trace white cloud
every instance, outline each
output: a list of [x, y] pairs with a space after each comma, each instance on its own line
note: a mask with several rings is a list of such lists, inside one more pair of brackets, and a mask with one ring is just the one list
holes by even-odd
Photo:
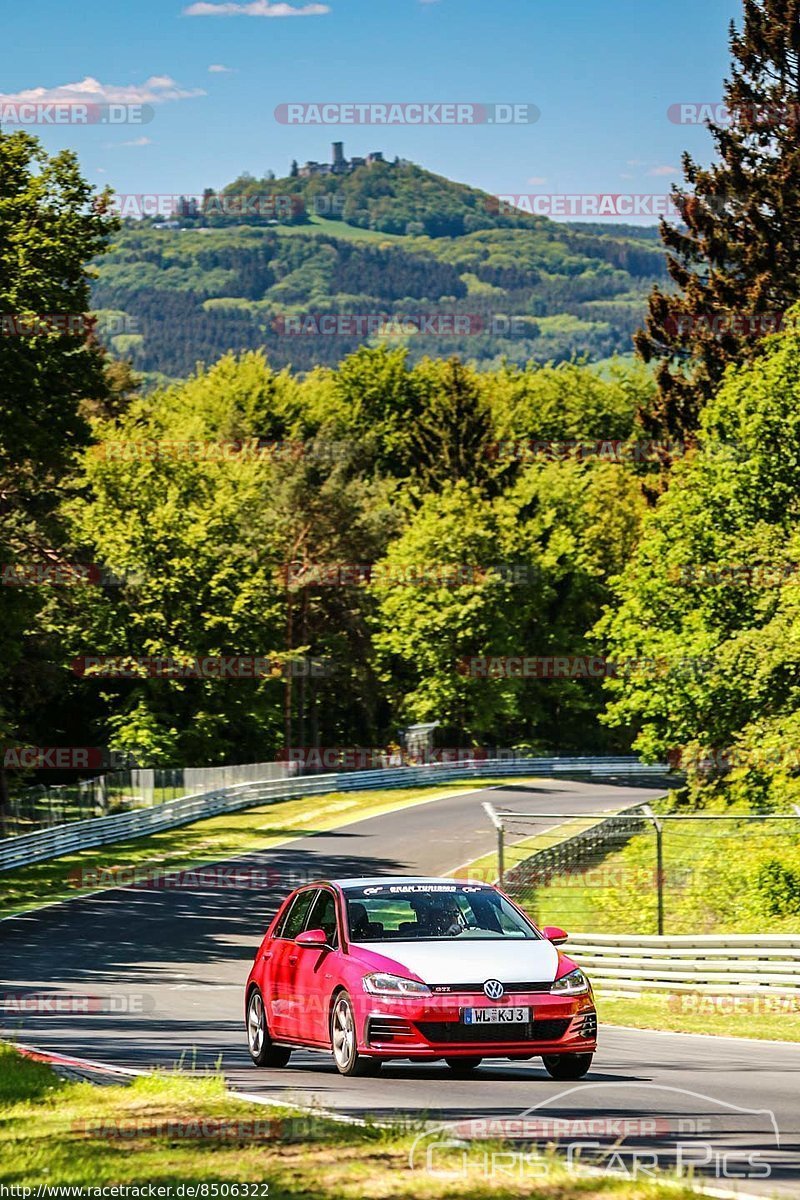
[[136, 138], [118, 143], [112, 144], [121, 147], [140, 147], [152, 144], [152, 140], [149, 137], [141, 136]]
[[187, 16], [243, 16], [276, 18], [324, 15], [331, 11], [329, 5], [315, 2], [302, 4], [299, 8], [279, 0], [247, 0], [247, 2], [238, 2], [234, 1], [219, 3], [211, 3], [206, 0], [200, 0], [185, 7], [183, 14]]
[[209, 73], [231, 73], [235, 70], [221, 64], [211, 64], [208, 68]]
[[673, 175], [678, 175], [681, 173], [679, 169], [670, 165], [660, 165], [654, 167], [649, 170], [648, 175], [657, 177], [661, 177]]
[[102, 83], [88, 76], [81, 81], [50, 88], [44, 87], [31, 88], [17, 93], [0, 93], [0, 102], [14, 104], [26, 102], [46, 103], [87, 102], [98, 104], [156, 104], [202, 96], [206, 94], [202, 89], [181, 89], [170, 76], [152, 76], [142, 84], [115, 85]]
[[528, 184], [534, 186], [540, 186], [546, 184], [548, 181], [547, 177], [535, 176], [527, 180]]

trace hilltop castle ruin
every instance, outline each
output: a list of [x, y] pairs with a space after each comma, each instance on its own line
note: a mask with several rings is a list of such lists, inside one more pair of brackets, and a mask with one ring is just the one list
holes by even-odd
[[353, 157], [350, 161], [344, 157], [344, 143], [335, 141], [332, 145], [332, 163], [320, 163], [313, 161], [306, 162], [298, 171], [299, 176], [305, 178], [332, 174], [337, 175], [347, 174], [360, 167], [367, 166], [385, 162], [383, 152], [372, 152], [365, 157]]

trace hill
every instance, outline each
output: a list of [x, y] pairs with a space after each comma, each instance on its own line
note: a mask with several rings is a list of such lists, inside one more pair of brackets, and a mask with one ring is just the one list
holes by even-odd
[[594, 360], [631, 351], [630, 337], [643, 318], [645, 298], [654, 280], [665, 278], [664, 257], [652, 230], [629, 227], [575, 226], [505, 210], [492, 196], [409, 164], [380, 162], [342, 174], [267, 180], [242, 177], [217, 194], [208, 189], [201, 201], [181, 202], [175, 219], [127, 219], [115, 246], [100, 264], [93, 295], [115, 352], [131, 358], [136, 369], [156, 377], [183, 378], [201, 361], [209, 365], [227, 351], [265, 347], [272, 364], [306, 371], [319, 364], [334, 365], [361, 343], [407, 344], [413, 360], [456, 354], [486, 366], [502, 361], [560, 361], [578, 355]]

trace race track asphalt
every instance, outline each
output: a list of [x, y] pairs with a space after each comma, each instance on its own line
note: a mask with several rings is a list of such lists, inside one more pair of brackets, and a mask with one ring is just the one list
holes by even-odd
[[[437, 874], [447, 872], [493, 849], [495, 834], [481, 806], [484, 800], [541, 816], [532, 830], [552, 827], [557, 813], [596, 813], [633, 804], [657, 794], [648, 789], [561, 780], [546, 780], [453, 796], [354, 823], [330, 832], [307, 832], [284, 845], [234, 860], [235, 882], [250, 872], [270, 887], [117, 888], [0, 922], [0, 977], [5, 1004], [0, 1016], [2, 1034], [53, 1051], [137, 1068], [192, 1063], [205, 1066], [219, 1061], [232, 1087], [268, 1099], [318, 1105], [353, 1117], [408, 1117], [459, 1123], [460, 1133], [476, 1131], [462, 1123], [482, 1119], [507, 1121], [527, 1113], [540, 1141], [558, 1141], [565, 1155], [576, 1141], [613, 1144], [621, 1121], [628, 1121], [623, 1152], [611, 1165], [632, 1175], [694, 1161], [715, 1186], [752, 1193], [800, 1196], [800, 1046], [601, 1027], [600, 1047], [589, 1076], [577, 1084], [556, 1083], [546, 1075], [539, 1060], [520, 1064], [488, 1059], [470, 1080], [454, 1080], [445, 1065], [390, 1064], [376, 1078], [342, 1079], [325, 1055], [298, 1051], [284, 1070], [256, 1070], [247, 1056], [242, 1019], [242, 986], [265, 925], [287, 889], [308, 878], [371, 874]], [[16, 998], [42, 992], [61, 995], [63, 1011], [21, 1012]], [[514, 1164], [488, 1164], [478, 1145], [467, 1153], [466, 1170], [527, 1172], [524, 1153]], [[425, 1134], [417, 1154], [435, 1169], [437, 1139], [454, 1136], [451, 1128]], [[70, 1012], [82, 997], [89, 1011]], [[507, 1124], [494, 1132], [514, 1133], [520, 1127]], [[568, 1119], [569, 1127], [546, 1124]]]

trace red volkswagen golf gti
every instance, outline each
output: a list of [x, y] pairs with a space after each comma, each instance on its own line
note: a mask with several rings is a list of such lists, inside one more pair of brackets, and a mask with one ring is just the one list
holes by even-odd
[[445, 1060], [456, 1074], [468, 1074], [487, 1056], [522, 1060], [540, 1055], [549, 1074], [558, 1079], [578, 1079], [588, 1072], [596, 1046], [597, 1020], [591, 987], [584, 973], [557, 947], [568, 935], [556, 928], [537, 929], [519, 908], [495, 887], [443, 879], [378, 877], [316, 883], [293, 891], [280, 909], [259, 946], [245, 989], [246, 1028], [250, 1054], [256, 1066], [286, 1066], [294, 1048], [330, 1051], [341, 1075], [370, 1074], [390, 1059]]

